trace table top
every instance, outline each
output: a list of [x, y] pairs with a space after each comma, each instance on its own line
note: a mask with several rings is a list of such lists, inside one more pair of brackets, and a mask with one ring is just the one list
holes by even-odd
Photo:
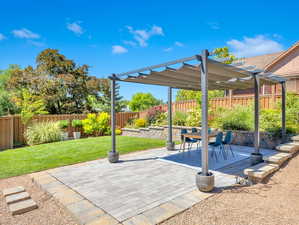
[[[185, 137], [198, 139], [201, 139], [201, 133], [197, 132], [195, 133], [189, 133], [181, 134]], [[215, 137], [218, 135], [215, 133], [210, 133], [212, 134], [208, 134], [208, 138]]]

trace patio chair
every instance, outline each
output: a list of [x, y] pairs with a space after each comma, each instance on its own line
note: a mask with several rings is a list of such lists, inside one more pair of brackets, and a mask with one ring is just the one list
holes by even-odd
[[223, 133], [221, 132], [219, 132], [216, 137], [216, 138], [215, 142], [211, 143], [209, 143], [209, 147], [210, 146], [212, 147], [212, 151], [211, 155], [212, 159], [215, 155], [216, 162], [217, 160], [218, 162], [217, 153], [215, 150], [217, 148], [219, 148], [219, 154], [222, 153], [224, 159], [226, 159], [226, 156], [224, 151], [222, 142], [223, 138]]
[[[188, 144], [187, 148], [189, 151], [192, 147], [193, 143], [195, 143], [198, 141], [187, 137], [186, 137], [184, 141], [184, 136], [182, 135], [188, 133], [187, 130], [188, 129], [181, 129], [181, 143], [180, 148], [181, 150], [184, 142]], [[183, 150], [185, 150], [184, 148]]]
[[191, 131], [193, 133], [197, 133], [197, 128], [192, 128]]
[[232, 149], [231, 145], [233, 138], [232, 131], [227, 131], [225, 137], [223, 141], [222, 142], [224, 150], [226, 145], [229, 149], [233, 157], [235, 157], [235, 156]]

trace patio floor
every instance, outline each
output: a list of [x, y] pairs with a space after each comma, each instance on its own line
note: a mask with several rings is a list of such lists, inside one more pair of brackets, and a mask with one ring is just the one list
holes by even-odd
[[[103, 159], [55, 169], [47, 171], [47, 175], [56, 179], [48, 183], [41, 183], [41, 186], [54, 195], [61, 190], [55, 186], [61, 184], [65, 188], [70, 189], [78, 195], [78, 202], [87, 201], [104, 212], [96, 217], [100, 219], [102, 214], [109, 216], [114, 223], [133, 224], [141, 224], [140, 220], [147, 224], [155, 224], [189, 207], [202, 200], [210, 195], [198, 191], [195, 184], [195, 175], [200, 169], [200, 150], [195, 150], [180, 152], [170, 152], [163, 149], [154, 149], [130, 154], [121, 156], [121, 162], [114, 164], [108, 163], [107, 159]], [[254, 148], [241, 146], [233, 146], [235, 157], [229, 156], [227, 160], [219, 157], [218, 162], [210, 157], [209, 163], [214, 172], [215, 176], [216, 187], [221, 188], [228, 187], [236, 183], [236, 176], [241, 176], [243, 169], [249, 166], [249, 157]], [[88, 224], [93, 218], [90, 217], [86, 218], [86, 212], [88, 208], [73, 209], [73, 213], [79, 218], [81, 224]], [[72, 201], [65, 205], [72, 211], [74, 204], [80, 204]], [[262, 149], [262, 153], [266, 155], [274, 153], [274, 151]]]

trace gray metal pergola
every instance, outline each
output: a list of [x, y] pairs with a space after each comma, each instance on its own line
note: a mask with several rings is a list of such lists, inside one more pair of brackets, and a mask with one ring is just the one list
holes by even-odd
[[[279, 76], [256, 69], [254, 66], [244, 67], [238, 64], [228, 65], [210, 58], [208, 50], [203, 50], [201, 54], [153, 66], [118, 74], [114, 74], [109, 77], [111, 80], [111, 118], [112, 140], [112, 150], [108, 153], [108, 158], [111, 163], [119, 162], [119, 155], [116, 149], [116, 145], [115, 128], [116, 124], [115, 117], [115, 85], [116, 81], [121, 81], [146, 84], [168, 86], [168, 131], [167, 150], [174, 150], [174, 143], [172, 139], [172, 88], [192, 90], [201, 90], [202, 94], [202, 119], [201, 126], [202, 146], [201, 150], [202, 158], [202, 171], [196, 175], [196, 180], [198, 188], [203, 191], [211, 191], [214, 187], [214, 175], [209, 171], [208, 162], [208, 90], [248, 89], [254, 86], [254, 117], [255, 121], [254, 144], [254, 151], [251, 155], [251, 163], [256, 164], [264, 160], [260, 151], [259, 113], [259, 95], [260, 85], [265, 84], [271, 84], [280, 83], [282, 88], [282, 136], [284, 141], [286, 134], [285, 112], [286, 100], [286, 90], [285, 85], [286, 79]], [[189, 61], [198, 61], [200, 64], [190, 64]], [[179, 64], [183, 64], [178, 68], [169, 67]], [[162, 68], [162, 71], [158, 71]]]

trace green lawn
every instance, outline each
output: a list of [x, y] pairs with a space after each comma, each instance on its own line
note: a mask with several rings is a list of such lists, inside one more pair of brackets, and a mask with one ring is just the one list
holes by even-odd
[[[59, 142], [26, 147], [0, 152], [0, 178], [5, 178], [34, 172], [48, 169], [81, 162], [107, 157], [107, 152], [111, 150], [111, 136], [104, 136], [106, 137], [87, 138], [83, 139]], [[165, 140], [152, 139], [132, 137], [122, 136], [117, 136], [117, 149], [121, 154], [158, 147], [165, 146]]]

